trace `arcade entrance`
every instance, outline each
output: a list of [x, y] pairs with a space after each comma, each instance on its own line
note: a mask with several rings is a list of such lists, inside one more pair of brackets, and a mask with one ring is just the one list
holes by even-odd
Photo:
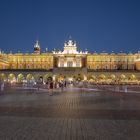
[[75, 75], [77, 74], [73, 75], [72, 74], [66, 75], [60, 74], [55, 77], [55, 81], [59, 81], [58, 82], [62, 81], [71, 82], [69, 83], [73, 82], [77, 82], [78, 81], [79, 82], [83, 80], [84, 80], [84, 78], [82, 74], [79, 74]]

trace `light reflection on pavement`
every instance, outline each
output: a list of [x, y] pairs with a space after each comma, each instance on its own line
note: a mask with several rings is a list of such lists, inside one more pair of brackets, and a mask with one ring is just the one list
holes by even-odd
[[140, 96], [139, 94], [121, 93], [115, 93], [108, 91], [88, 90], [77, 88], [73, 88], [71, 87], [61, 92], [61, 90], [55, 90], [52, 97], [50, 96], [47, 90], [34, 91], [22, 89], [15, 89], [8, 91], [4, 94], [0, 96], [0, 140], [9, 139], [7, 140], [16, 139], [20, 140], [25, 139], [29, 140], [34, 139], [39, 139], [44, 140], [49, 139], [56, 140], [54, 139], [67, 140], [72, 139], [79, 140], [90, 140], [94, 139], [105, 140], [113, 139], [117, 140], [119, 139], [126, 140], [131, 139], [136, 140], [140, 138]]

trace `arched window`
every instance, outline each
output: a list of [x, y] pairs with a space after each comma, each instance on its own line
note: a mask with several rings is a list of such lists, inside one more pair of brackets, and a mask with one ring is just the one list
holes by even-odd
[[73, 67], [73, 62], [72, 61], [68, 61], [67, 63], [67, 67]]
[[27, 65], [28, 70], [30, 67], [30, 65]]
[[80, 67], [80, 61], [79, 59], [76, 63], [76, 67]]
[[60, 60], [60, 67], [64, 67], [64, 61], [62, 60]]
[[20, 64], [19, 68], [22, 69], [22, 65]]

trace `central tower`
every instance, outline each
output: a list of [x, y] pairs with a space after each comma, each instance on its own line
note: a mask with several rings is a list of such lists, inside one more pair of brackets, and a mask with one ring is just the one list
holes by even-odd
[[75, 42], [71, 40], [70, 40], [64, 43], [64, 51], [61, 53], [66, 54], [78, 54], [76, 43], [77, 42]]
[[85, 76], [87, 72], [86, 63], [86, 59], [88, 52], [86, 51], [79, 51], [77, 50], [77, 46], [76, 42], [70, 39], [64, 43], [64, 46], [62, 51], [53, 51], [54, 59], [54, 68], [53, 72], [57, 80], [58, 79], [64, 80], [64, 79], [69, 81], [73, 80], [84, 79], [85, 81]]
[[85, 59], [88, 52], [86, 50], [85, 52], [81, 51], [79, 52], [77, 49], [77, 45], [75, 41], [74, 43], [74, 41], [70, 39], [71, 40], [69, 40], [64, 43], [64, 47], [63, 51], [54, 51], [53, 53], [55, 57], [55, 67], [60, 68], [68, 68], [72, 67], [77, 68], [85, 67]]

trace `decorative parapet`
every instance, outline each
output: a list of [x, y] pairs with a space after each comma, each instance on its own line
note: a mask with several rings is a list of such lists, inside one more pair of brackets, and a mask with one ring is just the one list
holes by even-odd
[[56, 52], [54, 49], [53, 54], [88, 54], [88, 53], [87, 49], [85, 52], [81, 51], [77, 51], [77, 46], [76, 42], [75, 42], [71, 40], [70, 40], [64, 43], [64, 49], [65, 50], [61, 51]]

